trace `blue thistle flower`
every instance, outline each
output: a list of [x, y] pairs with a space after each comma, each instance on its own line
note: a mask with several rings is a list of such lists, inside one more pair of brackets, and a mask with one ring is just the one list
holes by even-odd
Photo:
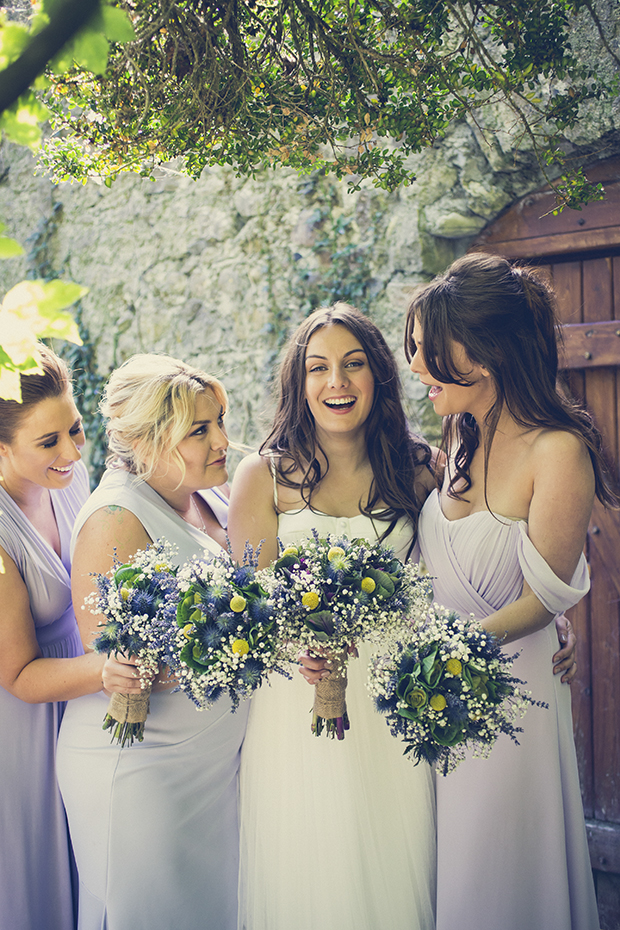
[[454, 724], [464, 723], [468, 718], [468, 710], [464, 702], [455, 694], [451, 692], [447, 692], [445, 696], [447, 704], [446, 711], [449, 721]]
[[137, 590], [134, 589], [131, 593], [128, 602], [132, 612], [137, 615], [145, 615], [152, 617], [156, 614], [157, 606], [154, 596], [147, 591]]
[[93, 644], [96, 652], [101, 653], [110, 654], [118, 648], [119, 636], [122, 630], [122, 625], [117, 621], [109, 621], [95, 640]]
[[222, 631], [215, 626], [203, 626], [198, 627], [194, 638], [205, 650], [209, 648], [217, 649], [221, 646], [222, 640]]
[[272, 609], [267, 598], [263, 597], [259, 597], [251, 602], [248, 607], [248, 614], [253, 621], [260, 624], [267, 622], [272, 617]]
[[223, 613], [216, 619], [215, 624], [220, 635], [226, 634], [234, 631], [239, 623], [239, 615], [232, 612], [226, 612], [228, 613]]
[[248, 658], [243, 667], [239, 671], [239, 677], [245, 687], [249, 690], [256, 688], [260, 683], [263, 666], [259, 660], [252, 658]]
[[249, 565], [241, 565], [234, 570], [232, 578], [234, 584], [241, 588], [242, 588], [251, 583], [254, 577], [254, 568]]

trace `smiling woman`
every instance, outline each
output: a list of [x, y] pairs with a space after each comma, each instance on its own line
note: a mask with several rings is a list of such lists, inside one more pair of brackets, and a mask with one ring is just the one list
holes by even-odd
[[[345, 739], [336, 744], [310, 736], [309, 716], [314, 694], [295, 669], [291, 681], [276, 676], [254, 695], [241, 760], [241, 892], [239, 926], [247, 930], [314, 930], [318, 927], [345, 930], [434, 930], [434, 802], [430, 768], [410, 765], [374, 710], [365, 686], [368, 646], [360, 643], [360, 658], [348, 666], [347, 707], [353, 723]], [[380, 537], [403, 560], [413, 549], [419, 508], [434, 482], [429, 446], [411, 433], [402, 407], [397, 364], [377, 327], [355, 308], [341, 302], [312, 313], [290, 339], [280, 371], [280, 396], [273, 426], [259, 453], [249, 456], [238, 466], [231, 496], [230, 538], [239, 558], [248, 539], [254, 547], [263, 539], [260, 558], [264, 565], [278, 555], [278, 544], [295, 545], [312, 532], [367, 539], [373, 543]]]
[[[172, 693], [173, 682], [161, 675], [151, 692], [149, 722], [144, 741], [122, 750], [100, 727], [108, 705], [105, 695], [92, 695], [71, 703], [59, 738], [58, 775], [67, 810], [80, 878], [80, 930], [136, 930], [137, 926], [158, 930], [236, 930], [238, 853], [237, 780], [240, 747], [245, 731], [247, 704], [233, 714], [227, 697], [199, 715], [184, 693]], [[73, 596], [79, 606], [93, 589], [93, 573], [107, 573], [116, 559], [123, 562], [158, 538], [175, 546], [178, 566], [196, 555], [219, 552], [225, 541], [227, 503], [226, 434], [223, 420], [228, 401], [223, 385], [210, 375], [168, 356], [137, 355], [113, 373], [105, 389], [101, 409], [106, 418], [109, 443], [108, 471], [77, 519], [74, 535]], [[111, 659], [104, 680], [108, 690], [129, 693], [141, 690], [131, 663]], [[85, 648], [89, 648], [99, 618], [81, 610], [79, 622]]]
[[71, 600], [69, 544], [73, 521], [88, 495], [88, 477], [79, 453], [85, 438], [73, 397], [69, 373], [63, 361], [43, 345], [39, 347], [40, 372], [21, 376], [22, 403], [0, 399], [0, 590], [0, 736], [2, 791], [0, 798], [0, 913], [3, 926], [24, 930], [41, 926], [54, 930], [73, 930], [75, 917], [71, 857], [64, 810], [56, 782], [55, 766], [56, 738], [67, 699], [101, 690], [102, 657], [83, 654]]

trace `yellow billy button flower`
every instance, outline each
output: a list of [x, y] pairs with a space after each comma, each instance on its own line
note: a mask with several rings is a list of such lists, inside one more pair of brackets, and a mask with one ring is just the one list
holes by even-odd
[[154, 570], [157, 571], [163, 571], [167, 568], [167, 564], [164, 562], [160, 563], [156, 563], [154, 566]]
[[365, 593], [370, 594], [375, 591], [376, 585], [374, 580], [368, 576], [367, 576], [362, 579], [361, 584], [361, 588]]
[[447, 704], [446, 700], [444, 696], [440, 694], [434, 694], [430, 699], [430, 705], [432, 709], [438, 712], [443, 711]]
[[338, 546], [335, 546], [330, 548], [327, 555], [328, 561], [332, 561], [336, 559], [345, 555], [344, 549]]
[[446, 663], [445, 667], [447, 672], [451, 675], [455, 677], [459, 677], [462, 672], [462, 665], [459, 659], [454, 658], [450, 658]]
[[183, 628], [183, 632], [184, 636], [188, 639], [192, 639], [192, 634], [194, 630], [194, 626], [193, 623], [187, 623]]
[[249, 651], [250, 648], [248, 642], [242, 639], [238, 639], [233, 642], [232, 647], [232, 652], [236, 655], [246, 655]]
[[246, 606], [246, 602], [245, 598], [237, 594], [232, 597], [230, 601], [230, 609], [234, 612], [240, 613], [244, 610]]
[[130, 593], [130, 588], [126, 587], [127, 586], [122, 586], [119, 591], [121, 598], [123, 601], [127, 601], [128, 598]]
[[281, 557], [290, 556], [295, 556], [299, 555], [298, 550], [295, 546], [289, 546], [282, 551]]
[[315, 591], [311, 591], [303, 594], [302, 597], [302, 605], [306, 607], [310, 610], [315, 610], [319, 603], [320, 599], [318, 593]]

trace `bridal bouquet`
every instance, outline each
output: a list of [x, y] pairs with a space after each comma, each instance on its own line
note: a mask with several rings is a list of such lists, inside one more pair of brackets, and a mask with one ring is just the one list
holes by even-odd
[[102, 728], [112, 730], [112, 739], [124, 746], [143, 739], [152, 681], [161, 663], [168, 664], [171, 640], [175, 629], [177, 595], [176, 570], [172, 562], [173, 550], [168, 544], [159, 541], [144, 550], [138, 550], [126, 564], [116, 564], [111, 575], [96, 574], [97, 592], [85, 599], [94, 614], [102, 614], [107, 618], [92, 647], [99, 653], [134, 656], [142, 690], [142, 694], [112, 694]]
[[212, 704], [225, 692], [230, 696], [234, 710], [242, 699], [249, 697], [271, 671], [276, 670], [290, 677], [285, 669], [286, 657], [281, 643], [280, 626], [273, 599], [266, 587], [274, 588], [271, 570], [258, 571], [252, 564], [235, 565], [224, 552], [208, 561], [196, 557], [181, 568], [178, 574], [179, 599], [170, 665], [179, 687], [201, 709]]
[[404, 617], [426, 609], [431, 589], [429, 582], [419, 574], [418, 565], [405, 564], [394, 558], [392, 549], [365, 540], [331, 536], [322, 539], [315, 530], [313, 536], [296, 545], [285, 548], [272, 568], [279, 585], [273, 599], [283, 618], [282, 633], [292, 647], [304, 649], [315, 657], [329, 656], [332, 667], [329, 674], [315, 686], [312, 732], [319, 737], [325, 727], [328, 736], [343, 739], [349, 724], [346, 707], [347, 660], [356, 643], [362, 640], [381, 641], [392, 627], [401, 624]]
[[500, 733], [505, 733], [518, 743], [516, 735], [523, 729], [514, 725], [514, 720], [525, 712], [528, 705], [547, 706], [530, 698], [519, 686], [524, 683], [510, 675], [510, 669], [516, 656], [506, 656], [497, 640], [485, 631], [474, 617], [464, 618], [434, 603], [427, 610], [426, 618], [396, 643], [390, 653], [375, 657], [371, 662], [368, 686], [378, 710], [386, 715], [392, 735], [401, 737], [415, 760], [436, 764], [444, 775], [455, 768], [464, 757], [466, 748], [473, 748], [474, 755], [487, 756]]

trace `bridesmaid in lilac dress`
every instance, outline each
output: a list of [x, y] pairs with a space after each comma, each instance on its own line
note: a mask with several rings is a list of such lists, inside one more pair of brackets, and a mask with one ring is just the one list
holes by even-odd
[[63, 362], [41, 345], [40, 364], [43, 374], [21, 375], [22, 404], [0, 398], [0, 601], [0, 778], [0, 927], [12, 930], [72, 930], [75, 923], [75, 900], [72, 878], [73, 869], [65, 814], [56, 781], [55, 764], [57, 735], [67, 699], [100, 690], [103, 661], [100, 656], [84, 656], [71, 602], [69, 546], [75, 516], [88, 496], [88, 477], [79, 452], [85, 441], [80, 417], [73, 400], [69, 374]]
[[473, 614], [520, 656], [513, 668], [537, 700], [550, 706], [528, 708], [518, 746], [502, 735], [487, 760], [467, 758], [450, 776], [437, 778], [438, 879], [437, 930], [596, 930], [599, 926], [584, 823], [571, 722], [570, 693], [551, 672], [555, 633], [552, 618], [581, 599], [590, 586], [583, 550], [594, 494], [606, 505], [619, 505], [604, 465], [600, 437], [586, 412], [556, 391], [557, 351], [552, 291], [531, 270], [492, 256], [470, 255], [455, 262], [447, 272], [416, 295], [409, 311], [406, 342], [412, 369], [429, 388], [429, 397], [444, 420], [445, 474], [442, 490], [430, 494], [419, 520], [421, 554], [432, 577], [436, 600], [462, 614]]
[[[79, 929], [89, 930], [235, 930], [237, 921], [238, 839], [237, 801], [240, 748], [244, 737], [249, 702], [243, 702], [235, 714], [226, 696], [200, 714], [185, 694], [173, 690], [174, 682], [161, 674], [154, 683], [144, 741], [122, 749], [101, 727], [108, 703], [105, 695], [89, 695], [69, 703], [58, 741], [58, 777], [67, 811], [80, 879]], [[92, 573], [111, 570], [115, 556], [121, 563], [159, 538], [175, 546], [174, 561], [179, 565], [194, 556], [218, 554], [226, 544], [227, 498], [216, 490], [226, 482], [227, 437], [223, 421], [228, 399], [222, 384], [210, 375], [166, 355], [136, 355], [125, 362], [108, 380], [102, 399], [110, 450], [107, 472], [76, 519], [73, 537], [73, 595], [77, 607], [94, 588]], [[103, 673], [107, 689], [127, 693], [140, 690], [132, 664], [110, 659]], [[88, 611], [77, 611], [84, 647], [90, 646], [98, 619]], [[119, 688], [107, 679], [111, 670], [123, 680]]]

